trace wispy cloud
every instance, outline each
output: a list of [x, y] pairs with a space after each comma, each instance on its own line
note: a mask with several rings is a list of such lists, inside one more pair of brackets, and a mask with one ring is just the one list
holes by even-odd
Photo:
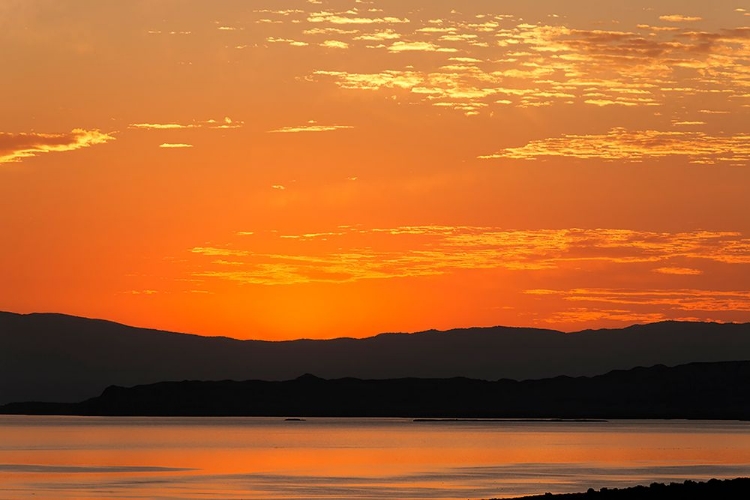
[[663, 21], [680, 23], [683, 22], [695, 22], [703, 20], [702, 17], [694, 16], [687, 16], [679, 14], [674, 14], [670, 15], [663, 15], [658, 18]]
[[396, 41], [388, 47], [388, 52], [457, 52], [457, 49], [448, 47], [444, 47], [428, 42], [417, 41], [413, 42], [403, 41]]
[[210, 119], [203, 121], [196, 121], [185, 123], [172, 122], [162, 123], [147, 123], [149, 122], [129, 124], [129, 129], [154, 130], [169, 130], [192, 129], [200, 128], [217, 129], [225, 129], [240, 128], [244, 122], [233, 120], [227, 116], [221, 120]]
[[218, 256], [245, 256], [250, 255], [250, 252], [242, 250], [234, 250], [226, 248], [210, 247], [193, 247], [190, 251], [195, 254], [213, 257]]
[[658, 289], [646, 290], [599, 288], [582, 288], [566, 290], [527, 290], [527, 294], [559, 295], [567, 301], [597, 303], [606, 303], [617, 307], [630, 306], [668, 307], [674, 310], [693, 313], [730, 311], [739, 312], [750, 311], [750, 291], [742, 290], [680, 289], [662, 290]]
[[521, 147], [507, 148], [499, 152], [478, 157], [482, 159], [497, 159], [501, 158], [531, 160], [547, 157], [567, 157], [583, 159], [594, 159], [636, 161], [674, 156], [685, 157], [690, 163], [743, 162], [750, 162], [750, 134], [724, 135], [711, 135], [703, 132], [661, 131], [653, 130], [631, 131], [621, 128], [615, 128], [604, 134], [580, 135], [569, 135], [532, 141]]
[[350, 45], [346, 42], [337, 40], [326, 40], [318, 45], [326, 48], [341, 49], [348, 49]]
[[341, 125], [323, 125], [319, 124], [314, 121], [311, 121], [304, 125], [281, 127], [281, 128], [268, 131], [270, 133], [298, 133], [321, 132], [329, 132], [341, 130], [353, 129], [353, 126]]
[[193, 144], [181, 143], [163, 143], [158, 146], [161, 148], [170, 149], [174, 149], [193, 148]]
[[701, 270], [689, 268], [677, 267], [663, 267], [652, 270], [657, 273], [669, 275], [688, 276], [694, 276], [704, 274]]
[[380, 24], [397, 24], [410, 23], [409, 19], [389, 16], [383, 17], [360, 17], [355, 14], [347, 12], [342, 12], [338, 13], [322, 11], [313, 13], [306, 20], [311, 23], [328, 23], [338, 25], [357, 25]]
[[585, 29], [570, 25], [522, 22], [510, 16], [487, 14], [474, 18], [454, 12], [442, 19], [417, 19], [398, 27], [371, 33], [340, 29], [336, 24], [369, 24], [385, 22], [386, 18], [364, 18], [355, 8], [349, 12], [321, 12], [310, 15], [307, 21], [334, 25], [320, 28], [300, 28], [300, 37], [337, 33], [337, 40], [355, 50], [362, 47], [385, 50], [393, 55], [425, 52], [448, 55], [461, 55], [414, 67], [411, 60], [395, 61], [379, 71], [366, 72], [339, 64], [334, 69], [320, 68], [312, 73], [321, 80], [332, 80], [343, 89], [372, 91], [409, 90], [408, 100], [455, 110], [470, 116], [482, 112], [493, 113], [498, 106], [533, 108], [573, 104], [617, 108], [661, 107], [672, 101], [677, 92], [686, 101], [707, 94], [747, 102], [750, 74], [745, 70], [750, 44], [750, 31], [743, 27], [706, 32], [691, 31], [686, 25], [700, 20], [698, 16], [665, 15], [655, 24], [638, 24], [627, 30]]
[[[202, 255], [246, 257], [235, 262], [237, 267], [231, 270], [210, 268], [203, 265], [196, 276], [267, 285], [279, 285], [312, 282], [347, 282], [360, 280], [442, 275], [464, 270], [497, 269], [537, 272], [608, 266], [637, 266], [638, 273], [699, 276], [707, 263], [744, 266], [750, 265], [750, 240], [739, 233], [702, 231], [681, 233], [661, 233], [614, 229], [580, 229], [517, 231], [488, 227], [458, 226], [399, 226], [401, 227], [365, 229], [354, 227], [343, 227], [335, 231], [295, 234], [282, 234], [254, 241], [254, 251], [198, 248], [191, 251]], [[690, 266], [674, 264], [690, 262]]]
[[287, 44], [294, 47], [305, 47], [309, 45], [309, 43], [302, 41], [295, 40], [286, 38], [269, 37], [265, 40], [271, 43], [276, 43]]
[[18, 162], [41, 154], [53, 152], [66, 152], [101, 144], [114, 140], [114, 136], [95, 130], [75, 129], [68, 133], [57, 134], [37, 133], [0, 133], [0, 163], [7, 163]]

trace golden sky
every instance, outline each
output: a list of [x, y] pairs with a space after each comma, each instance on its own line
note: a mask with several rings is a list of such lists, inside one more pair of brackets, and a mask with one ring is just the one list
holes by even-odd
[[243, 338], [282, 339], [372, 335], [379, 332], [494, 325], [535, 326], [569, 331], [671, 319], [750, 321], [750, 3], [746, 0], [582, 1], [408, 0], [144, 0], [112, 1], [0, 0], [0, 310], [62, 312], [157, 328]]

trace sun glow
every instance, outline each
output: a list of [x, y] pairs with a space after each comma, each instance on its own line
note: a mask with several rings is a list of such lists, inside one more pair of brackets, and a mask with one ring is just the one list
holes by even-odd
[[721, 4], [687, 5], [681, 2], [581, 5], [510, 4], [483, 0], [449, 8], [439, 2], [257, 1], [250, 7], [227, 1], [199, 2], [181, 12], [158, 0], [145, 9], [131, 2], [72, 3], [56, 8], [33, 0], [0, 6], [0, 53], [6, 78], [0, 124], [0, 262], [0, 308], [19, 312], [56, 311], [166, 329], [248, 338], [359, 337], [382, 332], [506, 324], [573, 330], [670, 319], [750, 321], [750, 220], [747, 216], [750, 196], [750, 30], [746, 10]]

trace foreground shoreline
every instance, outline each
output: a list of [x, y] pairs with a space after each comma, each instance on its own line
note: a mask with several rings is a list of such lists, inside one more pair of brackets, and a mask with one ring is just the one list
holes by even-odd
[[726, 500], [750, 498], [750, 477], [725, 480], [712, 479], [706, 482], [699, 482], [687, 480], [683, 483], [653, 483], [648, 486], [638, 486], [626, 488], [603, 488], [599, 490], [590, 489], [583, 493], [549, 494], [511, 498], [494, 498], [489, 500], [632, 500], [650, 499], [654, 500], [677, 499], [683, 500], [700, 499], [717, 499]]

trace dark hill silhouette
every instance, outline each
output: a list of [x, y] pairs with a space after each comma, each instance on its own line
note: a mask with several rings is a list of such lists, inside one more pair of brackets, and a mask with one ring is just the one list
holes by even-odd
[[465, 377], [488, 380], [509, 378], [521, 380], [566, 375], [570, 376], [597, 375], [611, 370], [662, 364], [671, 366], [698, 361], [725, 361], [750, 359], [750, 324], [727, 324], [667, 322], [609, 330], [585, 331], [569, 334], [551, 330], [500, 327], [431, 331], [412, 334], [384, 334], [364, 339], [304, 340], [273, 342], [188, 335], [130, 327], [115, 323], [56, 314], [29, 314], [0, 313], [0, 404], [15, 401], [48, 401], [73, 402], [94, 396], [110, 385], [130, 386], [173, 380], [289, 380], [308, 372], [327, 378], [354, 377], [372, 379], [413, 377], [428, 378]]
[[426, 418], [551, 418], [574, 419], [643, 418], [750, 419], [750, 361], [739, 362], [695, 363], [668, 368], [662, 365], [613, 372], [593, 377], [557, 377], [549, 379], [518, 381], [509, 380], [487, 381], [463, 378], [362, 380], [354, 378], [327, 380], [310, 375], [287, 381], [199, 381], [165, 382], [128, 388], [110, 386], [98, 397], [74, 404], [53, 404], [15, 403], [0, 408], [0, 412], [19, 413], [137, 416], [267, 416], [290, 417], [403, 417]]

